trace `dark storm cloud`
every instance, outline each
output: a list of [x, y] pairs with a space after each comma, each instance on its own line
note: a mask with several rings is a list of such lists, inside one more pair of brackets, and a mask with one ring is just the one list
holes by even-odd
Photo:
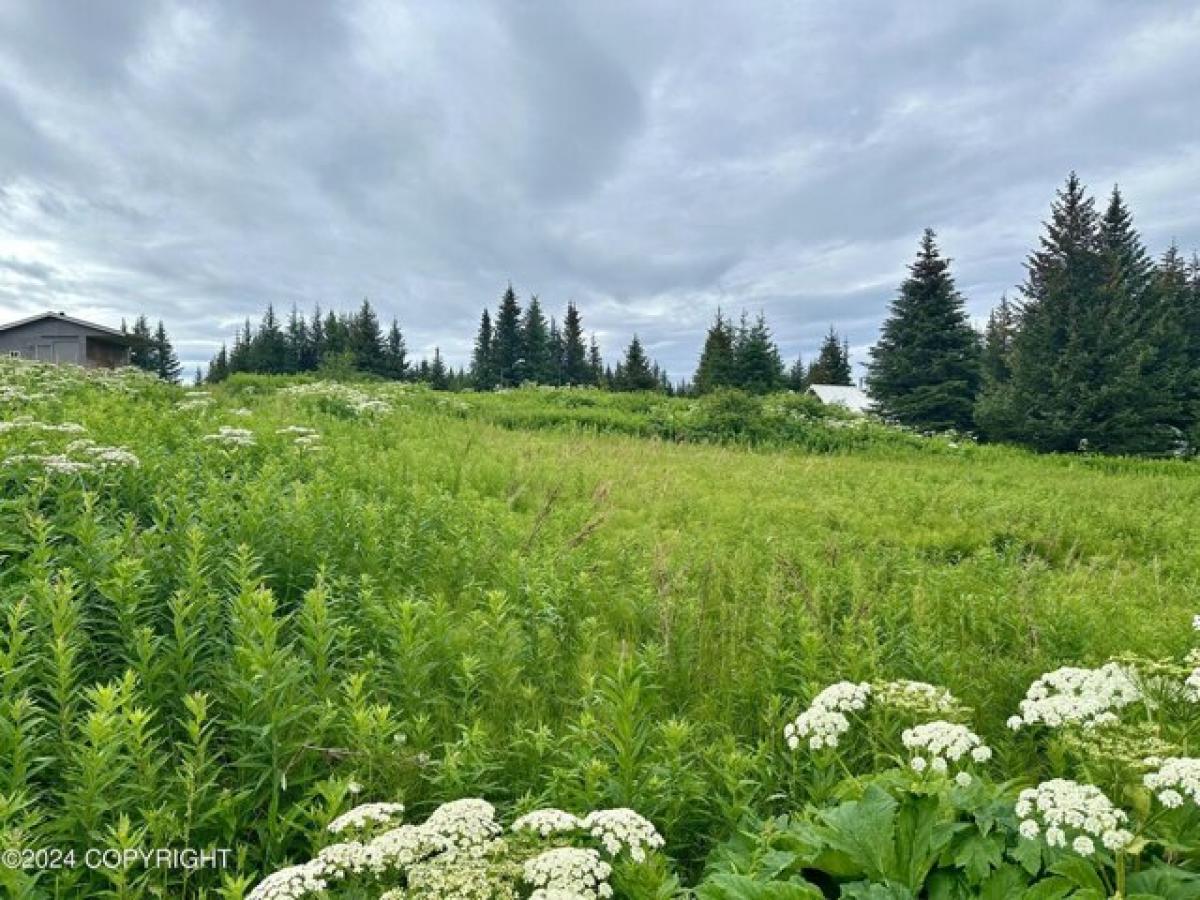
[[786, 2], [711, 3], [361, 2], [26, 3], [0, 0], [0, 319], [54, 307], [113, 321], [142, 312], [165, 319], [188, 362], [202, 362], [246, 315], [257, 316], [264, 304], [349, 307], [368, 295], [385, 316], [397, 315], [418, 351], [439, 344], [455, 362], [464, 361], [481, 306], [494, 303], [507, 281], [557, 312], [574, 298], [612, 356], [635, 329], [676, 377], [687, 375], [715, 308], [766, 313], [787, 356], [811, 351], [832, 323], [860, 353], [869, 345], [924, 225], [936, 227], [976, 316], [1016, 284], [1057, 185], [1075, 167], [1098, 195], [1119, 181], [1152, 248], [1200, 246], [1200, 144], [1193, 99], [1200, 91], [1200, 14], [1187, 2], [825, 4]]

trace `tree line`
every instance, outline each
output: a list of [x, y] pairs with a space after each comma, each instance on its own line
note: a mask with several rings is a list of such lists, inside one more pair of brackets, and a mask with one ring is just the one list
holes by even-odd
[[932, 231], [927, 231], [870, 356], [867, 384], [878, 411], [887, 418], [919, 428], [975, 430], [988, 439], [1021, 444], [1042, 451], [1093, 450], [1117, 454], [1172, 454], [1192, 450], [1200, 437], [1200, 261], [1186, 261], [1174, 245], [1153, 261], [1118, 188], [1114, 188], [1102, 213], [1073, 172], [1057, 194], [1038, 246], [1026, 260], [1026, 278], [1015, 301], [1002, 296], [980, 336], [970, 326], [962, 299]]
[[[1002, 297], [981, 331], [975, 330], [933, 230], [927, 229], [869, 356], [865, 382], [876, 412], [888, 420], [924, 431], [958, 430], [1047, 451], [1090, 449], [1112, 453], [1165, 454], [1194, 446], [1200, 436], [1200, 263], [1171, 246], [1155, 262], [1145, 247], [1120, 192], [1115, 187], [1102, 213], [1073, 172], [1057, 194], [1038, 246], [1026, 260], [1026, 277], [1016, 298]], [[247, 320], [228, 351], [224, 345], [209, 366], [208, 381], [219, 381], [234, 372], [358, 371], [385, 378], [421, 380], [439, 389], [493, 390], [525, 384], [590, 386], [619, 391], [647, 390], [698, 395], [726, 388], [761, 394], [784, 390], [801, 391], [814, 384], [854, 384], [848, 343], [831, 327], [810, 364], [798, 358], [787, 366], [764, 316], [732, 318], [719, 310], [707, 331], [692, 379], [673, 385], [635, 334], [614, 367], [604, 362], [594, 333], [586, 337], [579, 308], [571, 301], [560, 324], [534, 295], [523, 308], [510, 284], [494, 310], [483, 309], [468, 368], [450, 369], [436, 348], [432, 358], [412, 365], [397, 321], [385, 332], [368, 300], [352, 314], [315, 311], [308, 320], [294, 309], [282, 323], [269, 305], [257, 329]]]

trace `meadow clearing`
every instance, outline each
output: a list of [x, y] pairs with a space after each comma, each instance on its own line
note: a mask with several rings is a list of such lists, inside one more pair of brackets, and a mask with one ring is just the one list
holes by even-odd
[[[326, 826], [362, 802], [402, 802], [415, 822], [450, 800], [485, 798], [505, 823], [536, 808], [637, 810], [664, 839], [611, 871], [616, 897], [776, 898], [809, 897], [1200, 896], [1193, 870], [1200, 861], [1200, 768], [1176, 783], [1187, 802], [1157, 810], [1152, 757], [1191, 759], [1200, 705], [1185, 686], [1200, 596], [1200, 471], [1193, 462], [1050, 456], [850, 422], [797, 398], [687, 400], [564, 389], [452, 395], [416, 387], [236, 377], [208, 392], [187, 391], [135, 373], [100, 374], [5, 363], [0, 371], [0, 828], [6, 848], [225, 847], [236, 855], [225, 869], [0, 866], [0, 888], [12, 897], [243, 897], [268, 873], [310, 858], [333, 839]], [[1036, 835], [1018, 792], [1058, 778], [1098, 784], [1138, 827], [1119, 841], [1116, 817], [1083, 846]], [[1097, 666], [1128, 653], [1140, 656], [1107, 682], [1055, 689], [1101, 702], [1073, 719], [1006, 724], [1038, 676], [1066, 665]], [[947, 754], [900, 729], [932, 718], [971, 728]], [[804, 744], [823, 713], [865, 721], [832, 748]], [[550, 876], [479, 896], [576, 897]], [[945, 687], [954, 697], [884, 702], [902, 678]], [[410, 879], [395, 897], [472, 896]], [[950, 760], [927, 773], [907, 759], [921, 746]], [[867, 697], [819, 693], [840, 680], [873, 686]], [[351, 878], [330, 896], [380, 896]], [[1087, 838], [1090, 818], [1068, 819], [1068, 837]], [[956, 763], [983, 744], [970, 773]]]

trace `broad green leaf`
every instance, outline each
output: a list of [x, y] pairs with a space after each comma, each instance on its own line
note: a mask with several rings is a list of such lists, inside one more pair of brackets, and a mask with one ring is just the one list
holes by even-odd
[[729, 874], [718, 874], [707, 879], [696, 891], [697, 900], [823, 900], [823, 893], [813, 885], [794, 881], [786, 882], [761, 882], [748, 876]]

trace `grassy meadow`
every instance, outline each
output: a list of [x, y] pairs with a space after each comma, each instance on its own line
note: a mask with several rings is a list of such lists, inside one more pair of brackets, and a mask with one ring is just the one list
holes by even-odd
[[[334, 386], [238, 376], [204, 396], [132, 374], [85, 377], [60, 370], [6, 366], [0, 376], [0, 552], [0, 832], [7, 847], [233, 847], [237, 858], [226, 870], [0, 868], [0, 891], [14, 897], [241, 897], [265, 873], [316, 853], [325, 824], [362, 800], [401, 800], [419, 815], [455, 797], [484, 797], [501, 809], [632, 807], [656, 824], [679, 886], [695, 885], [739, 826], [827, 801], [830, 789], [784, 741], [783, 728], [829, 682], [909, 678], [945, 686], [971, 710], [971, 724], [1023, 786], [1065, 765], [1004, 726], [1034, 678], [1063, 664], [1095, 665], [1126, 652], [1157, 658], [1185, 653], [1200, 600], [1200, 469], [1190, 462], [1051, 457], [850, 422], [797, 398], [689, 400], [541, 389], [447, 396], [411, 386]], [[105, 463], [104, 447], [128, 450], [137, 460]], [[706, 894], [702, 897], [792, 897], [802, 894]]]

